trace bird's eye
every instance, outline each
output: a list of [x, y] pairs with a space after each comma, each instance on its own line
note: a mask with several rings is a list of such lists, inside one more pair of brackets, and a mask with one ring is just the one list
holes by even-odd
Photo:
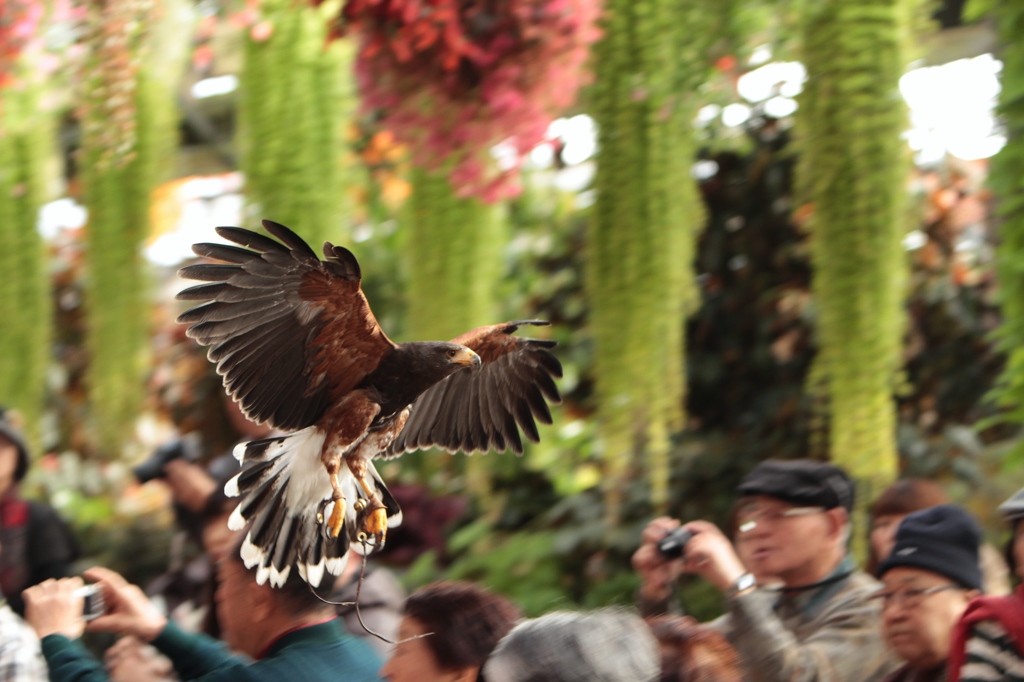
[[456, 355], [456, 350], [454, 349], [449, 349], [446, 354], [450, 358], [454, 358]]

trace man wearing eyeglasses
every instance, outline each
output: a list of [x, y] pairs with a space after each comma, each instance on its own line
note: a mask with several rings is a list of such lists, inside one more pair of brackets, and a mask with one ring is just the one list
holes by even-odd
[[854, 496], [854, 484], [841, 468], [813, 460], [768, 461], [760, 463], [740, 482], [735, 510], [735, 547], [718, 527], [706, 521], [692, 521], [680, 526], [694, 534], [686, 544], [681, 559], [666, 559], [657, 545], [681, 525], [678, 521], [666, 518], [654, 519], [643, 532], [642, 543], [632, 561], [642, 578], [641, 609], [649, 616], [667, 606], [675, 579], [683, 572], [701, 575], [725, 594], [728, 613], [713, 623], [720, 628], [741, 655], [746, 680], [753, 682], [811, 681], [858, 682], [881, 679], [898, 665], [884, 643], [880, 629], [880, 603], [870, 598], [879, 591], [879, 582], [857, 569], [847, 550]]
[[884, 635], [887, 643], [906, 664], [887, 678], [885, 682], [945, 682], [953, 628], [973, 598], [981, 593], [982, 577], [978, 558], [981, 530], [967, 511], [953, 505], [941, 505], [910, 514], [898, 526], [893, 551], [878, 569], [884, 587], [874, 596], [882, 605]]

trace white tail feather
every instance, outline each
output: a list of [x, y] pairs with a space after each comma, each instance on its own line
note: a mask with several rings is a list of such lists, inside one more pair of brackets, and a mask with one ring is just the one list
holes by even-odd
[[[327, 435], [313, 426], [291, 434], [240, 445], [233, 451], [242, 463], [242, 471], [225, 485], [225, 495], [244, 497], [228, 519], [228, 528], [239, 530], [251, 524], [240, 552], [247, 568], [256, 568], [257, 583], [279, 586], [285, 583], [294, 565], [299, 576], [312, 586], [319, 586], [326, 574], [340, 575], [346, 566], [349, 548], [366, 555], [378, 548], [378, 539], [372, 536], [365, 542], [357, 541], [362, 521], [354, 503], [367, 495], [347, 466], [342, 466], [339, 475], [340, 488], [346, 500], [343, 538], [328, 537], [326, 523], [334, 509], [333, 490], [320, 455]], [[402, 516], [371, 462], [367, 461], [368, 482], [393, 512], [387, 523], [389, 528], [400, 525]]]

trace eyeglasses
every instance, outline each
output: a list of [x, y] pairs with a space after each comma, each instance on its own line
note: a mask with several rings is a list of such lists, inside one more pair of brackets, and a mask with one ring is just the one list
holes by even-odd
[[926, 588], [911, 588], [900, 590], [891, 590], [881, 591], [872, 595], [870, 599], [882, 601], [883, 609], [900, 603], [906, 609], [913, 609], [920, 605], [926, 596], [948, 590], [964, 590], [960, 585], [948, 584]]
[[740, 509], [737, 514], [737, 527], [740, 534], [752, 532], [762, 522], [770, 522], [774, 523], [784, 519], [820, 513], [825, 511], [824, 507], [801, 507], [779, 508], [751, 506]]

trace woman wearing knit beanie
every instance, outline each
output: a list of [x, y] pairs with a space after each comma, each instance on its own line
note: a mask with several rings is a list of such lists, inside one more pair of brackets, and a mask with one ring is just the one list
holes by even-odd
[[980, 597], [972, 601], [955, 628], [949, 662], [949, 682], [990, 682], [994, 680], [1024, 681], [1024, 488], [999, 506], [999, 510], [1014, 531], [1007, 552], [1010, 567], [1018, 582], [1015, 593], [1004, 597]]
[[979, 562], [980, 527], [967, 511], [953, 505], [940, 505], [907, 515], [897, 527], [893, 550], [877, 569], [884, 586], [877, 596], [882, 604], [883, 631], [887, 643], [905, 664], [887, 678], [885, 682], [945, 682], [952, 630], [972, 599], [980, 594], [982, 578]]

